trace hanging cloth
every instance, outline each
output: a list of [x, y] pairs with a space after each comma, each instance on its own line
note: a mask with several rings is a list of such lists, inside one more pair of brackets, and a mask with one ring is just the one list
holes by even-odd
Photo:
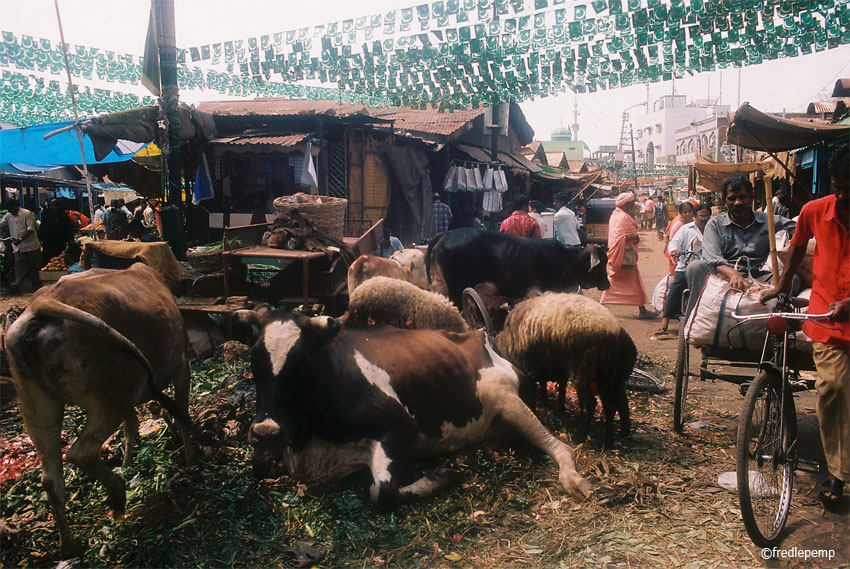
[[310, 193], [314, 194], [318, 192], [318, 180], [315, 166], [312, 159], [312, 155], [311, 142], [307, 141], [300, 179], [300, 184], [310, 187]]
[[456, 191], [466, 191], [467, 186], [466, 177], [466, 169], [462, 167], [458, 167], [457, 170], [456, 187]]
[[496, 189], [500, 192], [504, 192], [509, 189], [506, 177], [504, 170], [499, 169], [495, 172], [494, 176], [496, 177]]
[[457, 168], [455, 165], [451, 165], [451, 166], [444, 182], [444, 186], [443, 188], [445, 192], [456, 192], [456, 186]]
[[485, 189], [480, 169], [476, 165], [473, 169], [475, 179], [476, 191], [481, 191]]
[[476, 181], [474, 173], [475, 168], [466, 168], [465, 170], [466, 174], [466, 178], [467, 184], [466, 190], [472, 192], [477, 191]]
[[488, 165], [485, 170], [482, 182], [482, 189], [485, 191], [489, 191], [493, 189], [493, 177], [494, 171]]
[[499, 212], [502, 208], [502, 196], [498, 191], [492, 190], [488, 190], [484, 192], [482, 208], [487, 212]]

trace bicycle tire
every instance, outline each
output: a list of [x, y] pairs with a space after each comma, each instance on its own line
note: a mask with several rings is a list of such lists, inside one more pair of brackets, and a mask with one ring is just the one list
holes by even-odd
[[685, 320], [680, 318], [677, 358], [674, 374], [675, 384], [673, 421], [675, 432], [681, 434], [683, 430], [686, 413], [686, 407], [687, 393], [689, 378], [689, 346], [685, 338], [684, 327], [685, 329]]
[[480, 296], [473, 288], [469, 287], [463, 290], [462, 298], [463, 315], [472, 330], [484, 329], [486, 334], [491, 338], [495, 336], [495, 331], [489, 313]]
[[763, 548], [778, 545], [788, 517], [793, 490], [793, 477], [796, 449], [791, 447], [796, 439], [796, 417], [791, 392], [786, 392], [786, 406], [781, 410], [781, 379], [774, 370], [762, 370], [757, 375], [748, 389], [738, 423], [736, 458], [737, 488], [741, 514], [747, 532], [754, 544]]

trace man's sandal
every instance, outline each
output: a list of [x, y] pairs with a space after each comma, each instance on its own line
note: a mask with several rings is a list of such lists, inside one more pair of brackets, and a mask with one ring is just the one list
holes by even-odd
[[818, 496], [826, 510], [833, 512], [843, 510], [843, 492], [844, 482], [833, 476], [831, 476], [822, 483], [822, 489], [819, 493]]

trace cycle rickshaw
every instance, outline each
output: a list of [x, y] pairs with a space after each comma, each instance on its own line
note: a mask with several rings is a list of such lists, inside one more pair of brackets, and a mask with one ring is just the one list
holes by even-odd
[[[731, 315], [738, 323], [765, 322], [761, 351], [718, 347], [714, 345], [698, 346], [702, 357], [698, 373], [700, 380], [717, 379], [737, 383], [745, 399], [738, 417], [736, 445], [736, 469], [737, 489], [742, 519], [752, 542], [761, 547], [773, 547], [779, 542], [789, 514], [792, 496], [794, 471], [820, 472], [818, 463], [801, 459], [798, 455], [797, 423], [794, 393], [814, 388], [815, 380], [802, 377], [801, 371], [816, 371], [810, 353], [796, 349], [801, 342], [797, 338], [803, 321], [828, 319], [832, 314], [809, 314], [800, 311], [808, 304], [807, 300], [780, 295], [775, 308], [767, 313], [742, 315], [734, 311]], [[687, 414], [687, 390], [690, 375], [690, 346], [687, 342], [684, 318], [680, 320], [679, 348], [675, 372], [674, 429], [681, 434]], [[716, 371], [716, 366], [743, 368], [744, 373], [724, 373]]]

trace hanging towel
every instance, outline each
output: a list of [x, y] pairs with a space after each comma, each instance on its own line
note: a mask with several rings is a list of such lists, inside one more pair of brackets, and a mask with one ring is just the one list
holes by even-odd
[[473, 169], [475, 180], [476, 191], [481, 191], [485, 189], [484, 187], [480, 169], [476, 165]]

